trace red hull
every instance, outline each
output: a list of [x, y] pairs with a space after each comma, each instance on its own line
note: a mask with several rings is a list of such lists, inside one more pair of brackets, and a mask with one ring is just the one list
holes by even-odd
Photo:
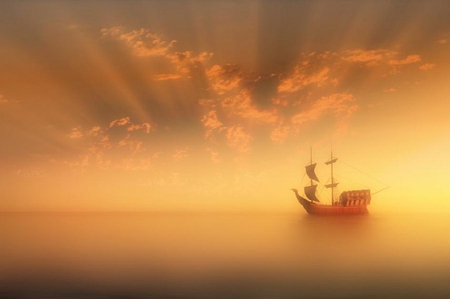
[[348, 215], [363, 214], [367, 214], [368, 212], [367, 206], [339, 206], [325, 205], [321, 205], [313, 203], [309, 203], [309, 207], [308, 205], [304, 205], [305, 209], [309, 214], [320, 215]]
[[299, 202], [305, 209], [309, 214], [316, 215], [355, 215], [368, 214], [367, 204], [370, 203], [370, 200], [367, 200], [360, 204], [358, 200], [358, 205], [343, 205], [339, 202], [334, 205], [327, 205], [317, 204], [310, 201], [306, 199], [299, 195], [296, 189], [293, 190]]

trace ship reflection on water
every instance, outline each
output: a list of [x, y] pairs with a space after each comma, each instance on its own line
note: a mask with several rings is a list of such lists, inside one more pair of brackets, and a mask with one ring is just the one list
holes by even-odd
[[111, 298], [294, 298], [361, 298], [374, 297], [395, 298], [404, 297], [413, 298], [448, 297], [450, 293], [446, 278], [450, 277], [450, 241], [446, 236], [450, 226], [445, 215], [419, 216], [371, 215], [347, 217], [313, 217], [300, 212], [296, 214], [256, 215], [236, 214], [71, 214], [2, 214], [0, 225], [0, 296], [20, 298], [84, 298], [88, 297]]

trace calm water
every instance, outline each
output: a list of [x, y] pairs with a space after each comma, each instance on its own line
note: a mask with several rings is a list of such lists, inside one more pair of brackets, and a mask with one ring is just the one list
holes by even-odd
[[293, 214], [259, 215], [228, 214], [0, 214], [0, 296], [7, 298], [253, 298], [450, 298], [450, 219], [448, 215], [374, 215], [346, 218], [317, 218], [300, 213]]

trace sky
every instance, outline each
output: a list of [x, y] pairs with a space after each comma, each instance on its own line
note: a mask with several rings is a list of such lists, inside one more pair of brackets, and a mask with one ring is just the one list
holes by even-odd
[[[310, 148], [323, 186], [329, 179], [329, 168], [324, 163], [332, 154], [339, 158], [334, 171], [340, 190], [371, 189], [372, 193], [388, 188], [373, 196], [370, 211], [376, 213], [450, 213], [449, 190], [450, 104], [450, 1], [270, 1], [5, 1], [0, 3], [0, 211], [232, 211], [259, 212], [276, 211], [303, 212], [290, 188], [301, 188], [306, 182], [304, 168], [310, 161]], [[318, 187], [326, 204], [328, 191]]]

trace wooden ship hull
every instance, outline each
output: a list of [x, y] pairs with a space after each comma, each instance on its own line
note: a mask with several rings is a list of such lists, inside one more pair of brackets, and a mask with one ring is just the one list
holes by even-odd
[[[304, 208], [308, 214], [315, 215], [361, 215], [369, 213], [367, 206], [370, 202], [370, 190], [359, 190], [343, 192], [341, 195], [339, 202], [336, 202], [332, 205], [319, 204], [308, 200], [299, 195], [296, 189], [293, 189], [299, 202]], [[360, 194], [360, 196], [351, 196], [356, 194]]]

